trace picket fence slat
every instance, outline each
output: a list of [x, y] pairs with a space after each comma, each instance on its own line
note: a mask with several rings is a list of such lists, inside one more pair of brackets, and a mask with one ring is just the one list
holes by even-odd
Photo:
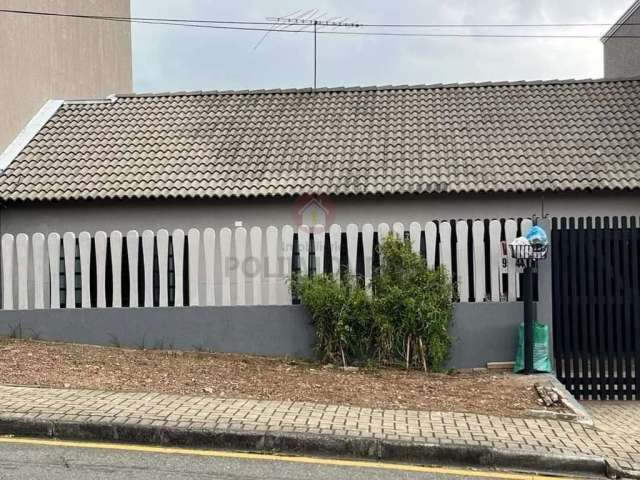
[[12, 234], [3, 234], [1, 243], [2, 251], [3, 288], [3, 309], [8, 310], [13, 310], [13, 296], [14, 252], [14, 245], [15, 239]]
[[107, 246], [107, 234], [103, 231], [98, 231], [95, 235], [95, 246], [96, 268], [96, 306], [99, 308], [104, 308], [107, 306], [106, 301], [106, 268]]
[[490, 298], [492, 302], [496, 302], [500, 301], [501, 289], [501, 265], [500, 267], [501, 257], [500, 241], [501, 235], [501, 224], [499, 220], [491, 220], [489, 224], [489, 232], [490, 242], [489, 246], [490, 252], [490, 289], [491, 293]]
[[115, 230], [110, 233], [110, 238], [109, 242], [110, 246], [112, 273], [112, 306], [117, 308], [122, 306], [122, 262], [123, 240], [122, 232]]
[[215, 305], [215, 230], [212, 228], [205, 228], [203, 235], [203, 248], [205, 267], [205, 280], [206, 284], [205, 301], [207, 306], [211, 306]]
[[456, 243], [457, 275], [458, 292], [460, 302], [469, 302], [469, 279], [468, 256], [468, 226], [466, 221], [461, 220], [456, 222], [456, 235], [457, 239]]
[[75, 291], [75, 270], [76, 238], [75, 234], [72, 232], [66, 232], [63, 236], [63, 249], [64, 255], [65, 277], [66, 298], [65, 299], [65, 308], [75, 308], [76, 304]]
[[231, 305], [231, 287], [230, 270], [231, 248], [231, 242], [232, 234], [231, 229], [227, 228], [220, 229], [221, 268], [222, 281], [221, 290], [222, 297], [221, 302], [223, 306]]
[[173, 255], [174, 273], [174, 306], [180, 307], [184, 306], [184, 256], [185, 234], [182, 229], [175, 229], [172, 233], [171, 238]]
[[267, 303], [270, 305], [275, 305], [278, 301], [278, 281], [277, 277], [278, 265], [278, 229], [274, 226], [269, 226], [266, 230], [267, 265], [266, 275], [268, 279], [267, 286]]
[[250, 261], [251, 269], [249, 272], [252, 276], [252, 305], [260, 305], [263, 303], [262, 298], [262, 286], [264, 277], [263, 275], [264, 271], [262, 267], [263, 263], [264, 263], [262, 255], [262, 229], [254, 226], [250, 230], [251, 263]]
[[347, 242], [348, 262], [348, 266], [349, 274], [351, 278], [355, 278], [357, 273], [357, 252], [358, 236], [359, 230], [357, 225], [353, 224], [348, 224], [346, 231]]
[[144, 269], [144, 307], [153, 307], [153, 272], [154, 250], [154, 232], [150, 230], [144, 230], [142, 234], [143, 267]]
[[78, 235], [78, 240], [80, 259], [81, 291], [81, 308], [91, 308], [90, 283], [90, 278], [91, 240], [91, 236], [88, 232], [84, 231]]
[[374, 228], [372, 224], [364, 224], [362, 228], [363, 252], [365, 261], [364, 264], [364, 270], [365, 288], [371, 288], [371, 283], [373, 272], [373, 250]]
[[126, 238], [129, 279], [129, 307], [139, 307], [138, 294], [138, 269], [139, 247], [139, 236], [138, 232], [134, 230], [131, 230], [127, 232]]
[[54, 232], [49, 234], [47, 238], [47, 246], [50, 280], [50, 299], [49, 306], [53, 309], [60, 309], [60, 252], [61, 238], [59, 234]]
[[325, 241], [325, 229], [324, 225], [318, 225], [314, 226], [314, 235], [315, 267], [316, 275], [324, 275], [324, 263]]
[[235, 231], [235, 260], [233, 263], [236, 273], [236, 294], [235, 305], [246, 305], [246, 281], [244, 268], [245, 264], [246, 254], [247, 230], [243, 227], [238, 227]]
[[439, 227], [440, 241], [440, 264], [451, 276], [452, 272], [452, 266], [451, 243], [451, 224], [448, 222], [442, 222], [437, 226]]
[[387, 223], [383, 222], [383, 223], [378, 224], [377, 230], [378, 236], [379, 258], [381, 265], [383, 261], [383, 254], [380, 247], [388, 236], [391, 230]]
[[292, 270], [293, 242], [294, 232], [292, 227], [288, 225], [284, 225], [281, 230], [282, 247], [283, 255], [283, 272], [279, 279], [280, 296], [282, 304], [286, 304], [291, 303], [291, 298], [288, 286], [288, 280], [291, 276]]
[[18, 310], [25, 310], [29, 308], [28, 295], [28, 287], [29, 243], [29, 238], [25, 233], [21, 233], [16, 236], [16, 262], [18, 269]]
[[437, 226], [434, 221], [430, 221], [425, 224], [425, 235], [426, 255], [426, 259], [428, 268], [432, 270], [435, 269], [436, 250], [437, 234]]
[[300, 275], [303, 277], [307, 277], [309, 274], [309, 267], [310, 233], [308, 225], [300, 225], [298, 229], [298, 249], [299, 257]]
[[409, 235], [411, 244], [411, 248], [414, 253], [420, 253], [421, 233], [421, 225], [417, 222], [411, 222], [409, 229]]
[[169, 232], [165, 229], [159, 229], [156, 236], [158, 263], [158, 271], [159, 293], [158, 303], [160, 307], [167, 307], [169, 304], [169, 247]]
[[340, 225], [334, 224], [329, 228], [330, 241], [330, 245], [332, 264], [332, 273], [334, 279], [340, 279], [340, 263], [341, 241], [342, 230]]
[[37, 232], [32, 237], [32, 251], [33, 255], [34, 281], [34, 300], [33, 309], [41, 309], [45, 308], [45, 297], [44, 293], [45, 283], [45, 264], [44, 260], [45, 254], [45, 236], [41, 233]]
[[187, 234], [188, 246], [188, 254], [189, 296], [189, 306], [200, 306], [199, 291], [199, 285], [200, 247], [200, 231], [195, 228], [189, 229]]
[[[516, 260], [509, 256], [507, 262], [508, 280], [507, 284], [508, 294], [508, 301], [515, 301], [517, 297], [516, 290]], [[517, 222], [511, 218], [505, 221], [504, 229], [505, 231], [505, 239], [508, 244], [512, 243], [517, 234]]]
[[474, 293], [473, 297], [475, 302], [483, 302], [486, 296], [485, 265], [485, 245], [484, 238], [485, 230], [483, 221], [477, 220], [473, 222], [472, 228], [473, 248], [473, 260], [474, 282]]

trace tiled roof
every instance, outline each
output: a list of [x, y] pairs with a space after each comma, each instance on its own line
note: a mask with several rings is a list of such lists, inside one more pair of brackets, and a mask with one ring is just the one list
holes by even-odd
[[0, 180], [0, 197], [4, 200], [48, 200], [183, 197], [241, 197], [295, 195], [304, 193], [365, 194], [444, 192], [499, 192], [640, 189], [640, 79], [393, 87], [368, 87], [337, 89], [237, 92], [212, 92], [114, 96], [113, 101], [64, 103], [15, 159]]

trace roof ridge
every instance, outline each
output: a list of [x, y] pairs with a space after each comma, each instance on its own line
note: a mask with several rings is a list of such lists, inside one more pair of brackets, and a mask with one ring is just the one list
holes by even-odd
[[234, 95], [288, 94], [319, 93], [355, 92], [376, 91], [444, 89], [495, 87], [529, 86], [544, 85], [559, 85], [626, 82], [631, 81], [640, 81], [640, 75], [635, 77], [568, 79], [535, 80], [497, 81], [452, 83], [445, 83], [402, 85], [382, 85], [339, 87], [303, 88], [226, 90], [157, 92], [113, 94], [109, 97], [115, 99], [124, 98], [168, 97], [181, 96]]

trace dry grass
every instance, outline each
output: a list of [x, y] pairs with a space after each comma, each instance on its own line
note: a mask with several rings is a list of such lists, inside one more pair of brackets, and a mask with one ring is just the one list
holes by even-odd
[[468, 412], [524, 417], [531, 408], [541, 408], [536, 402], [536, 395], [528, 378], [504, 372], [479, 371], [444, 374], [386, 369], [349, 371], [309, 362], [214, 353], [129, 349], [33, 341], [0, 339], [0, 383], [13, 384], [129, 391], [153, 391], [182, 394], [208, 395], [217, 397], [304, 401], [369, 407]]

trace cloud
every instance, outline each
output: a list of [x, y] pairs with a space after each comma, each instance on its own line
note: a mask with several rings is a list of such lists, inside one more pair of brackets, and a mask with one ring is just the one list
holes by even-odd
[[[404, 84], [501, 80], [600, 77], [602, 73], [602, 46], [598, 40], [414, 38], [362, 37], [318, 35], [318, 70], [319, 86]], [[307, 87], [313, 82], [313, 37], [306, 34], [271, 33], [258, 48], [254, 47], [263, 34], [259, 32], [239, 32], [165, 26], [133, 25], [134, 79], [136, 91], [162, 91]], [[132, 0], [132, 15], [176, 18], [262, 20], [266, 17], [316, 8], [330, 16], [344, 16], [361, 23], [457, 23], [614, 22], [629, 5], [629, 0], [448, 0], [351, 1], [311, 0], [237, 0], [230, 2], [199, 0]], [[585, 29], [544, 29], [552, 33], [585, 33], [599, 35], [606, 31], [605, 26]], [[517, 31], [537, 34], [541, 29], [524, 28]], [[471, 32], [470, 28], [455, 31]]]

